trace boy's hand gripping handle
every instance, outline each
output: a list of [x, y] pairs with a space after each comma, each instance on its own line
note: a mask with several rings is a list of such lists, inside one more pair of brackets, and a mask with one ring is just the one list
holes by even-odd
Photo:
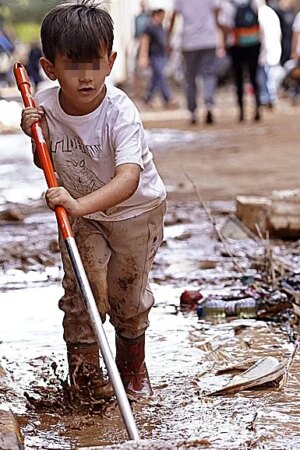
[[[40, 121], [36, 121], [31, 128], [33, 137], [37, 150], [38, 154], [45, 176], [48, 187], [58, 187], [58, 183], [54, 171], [48, 148], [42, 132]], [[19, 91], [20, 90], [25, 107], [36, 107], [31, 91], [30, 81], [26, 70], [22, 63], [16, 62], [14, 65], [14, 74]], [[59, 206], [55, 208], [55, 212], [58, 223], [64, 239], [69, 237], [73, 237], [73, 233], [71, 227], [66, 211], [63, 207]]]

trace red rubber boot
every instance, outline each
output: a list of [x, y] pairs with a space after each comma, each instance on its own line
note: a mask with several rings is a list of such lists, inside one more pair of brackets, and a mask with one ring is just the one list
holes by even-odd
[[116, 363], [126, 392], [129, 399], [133, 400], [137, 400], [141, 398], [144, 398], [153, 394], [147, 369], [145, 362], [145, 334], [133, 339], [129, 339], [116, 334]]

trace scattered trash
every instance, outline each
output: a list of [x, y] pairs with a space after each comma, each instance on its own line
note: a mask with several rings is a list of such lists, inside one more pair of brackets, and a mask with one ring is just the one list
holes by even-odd
[[236, 316], [242, 318], [256, 318], [256, 300], [253, 298], [245, 298], [241, 300], [237, 300], [227, 301], [216, 299], [208, 299], [204, 301], [204, 302], [197, 306], [197, 314], [199, 319], [212, 319], [229, 317]]
[[264, 233], [269, 232], [270, 236], [285, 239], [296, 238], [300, 238], [300, 190], [285, 190], [281, 191], [273, 191], [270, 198], [263, 197], [241, 196], [236, 196], [236, 214], [239, 220], [254, 233], [257, 234], [257, 227]]
[[271, 200], [265, 197], [255, 196], [248, 196], [240, 195], [236, 197], [236, 214], [238, 219], [252, 232], [256, 234], [257, 233], [256, 226], [257, 224], [262, 232], [265, 233], [267, 229], [267, 219], [270, 214], [272, 204]]
[[18, 422], [11, 410], [5, 409], [1, 405], [0, 414], [0, 426], [1, 432], [0, 441], [1, 449], [19, 450], [24, 448], [23, 445], [24, 440], [21, 434], [20, 428]]
[[232, 239], [237, 240], [252, 239], [256, 240], [257, 238], [254, 233], [241, 222], [237, 217], [233, 215], [229, 215], [222, 227], [220, 231], [224, 239]]
[[14, 222], [19, 221], [23, 221], [25, 217], [23, 213], [17, 208], [11, 208], [13, 209], [8, 209], [0, 212], [0, 220], [7, 221], [12, 221]]
[[197, 308], [198, 303], [203, 297], [203, 296], [199, 290], [186, 290], [181, 294], [180, 299], [180, 305], [181, 309], [185, 310], [187, 309], [192, 310]]
[[243, 373], [235, 376], [231, 381], [221, 388], [205, 394], [205, 395], [210, 396], [235, 393], [239, 391], [261, 386], [272, 382], [278, 382], [282, 379], [286, 372], [286, 366], [278, 361], [278, 359], [274, 357], [269, 356], [259, 359], [256, 363]]
[[254, 284], [255, 282], [255, 277], [252, 275], [244, 275], [242, 276], [241, 276], [240, 280], [243, 285], [250, 286]]
[[280, 318], [280, 314], [285, 313], [287, 310], [292, 309], [292, 302], [290, 301], [285, 293], [278, 290], [279, 291], [262, 291], [260, 297], [258, 301], [257, 316], [258, 319], [276, 319], [276, 317]]
[[216, 375], [223, 375], [229, 373], [238, 372], [242, 372], [246, 371], [257, 362], [257, 359], [250, 357], [250, 358], [244, 361], [232, 363], [221, 368], [217, 370]]

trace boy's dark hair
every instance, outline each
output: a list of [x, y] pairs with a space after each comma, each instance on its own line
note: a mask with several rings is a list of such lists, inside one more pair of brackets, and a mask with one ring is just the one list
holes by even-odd
[[114, 36], [114, 28], [113, 21], [109, 13], [101, 7], [99, 3], [94, 0], [80, 0], [75, 3], [68, 2], [61, 4], [54, 8], [47, 14], [43, 20], [41, 28], [41, 39], [44, 56], [51, 62], [54, 63], [55, 58], [58, 53], [65, 55], [71, 59], [80, 59], [84, 60], [88, 59], [99, 58], [100, 54], [105, 50], [109, 56], [112, 51]]

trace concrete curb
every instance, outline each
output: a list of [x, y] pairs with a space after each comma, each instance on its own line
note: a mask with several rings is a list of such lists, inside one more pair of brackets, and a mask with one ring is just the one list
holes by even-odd
[[23, 450], [24, 448], [23, 444], [23, 440], [18, 423], [12, 412], [8, 410], [0, 409], [0, 450]]
[[[0, 405], [0, 450], [24, 450], [24, 441], [20, 429], [18, 422], [14, 415], [10, 410], [8, 405]], [[8, 380], [6, 373], [0, 365], [0, 393], [7, 390], [6, 384]]]

